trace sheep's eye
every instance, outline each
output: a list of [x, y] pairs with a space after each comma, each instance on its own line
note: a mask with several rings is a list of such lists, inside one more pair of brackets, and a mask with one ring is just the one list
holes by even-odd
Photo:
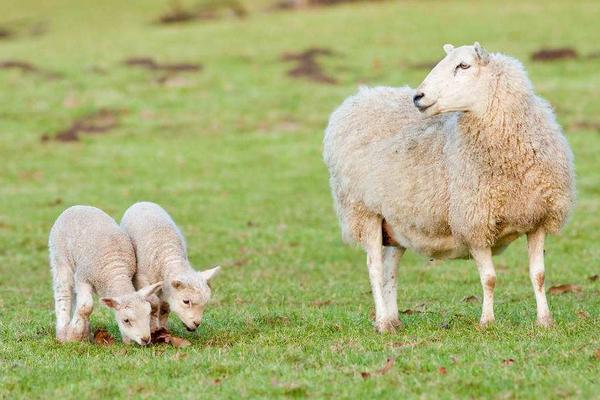
[[186, 305], [190, 305], [190, 300], [183, 300], [183, 303]]
[[129, 319], [125, 319], [124, 318], [123, 323], [128, 324], [130, 324], [130, 320]]
[[469, 64], [461, 63], [456, 67], [462, 69], [466, 69], [470, 68], [470, 65]]

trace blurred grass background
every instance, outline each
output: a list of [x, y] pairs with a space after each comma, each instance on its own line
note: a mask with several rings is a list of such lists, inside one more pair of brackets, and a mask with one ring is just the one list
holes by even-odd
[[[203, 3], [191, 1], [2, 1], [0, 22], [0, 76], [0, 398], [154, 398], [239, 397], [386, 398], [599, 398], [599, 281], [587, 279], [600, 272], [600, 115], [599, 1], [555, 1], [377, 1], [276, 11], [269, 0], [235, 2], [246, 10], [242, 19], [220, 2], [213, 18], [168, 24], [156, 23], [163, 16], [174, 11], [206, 12]], [[513, 55], [524, 62], [538, 93], [551, 102], [575, 152], [579, 198], [576, 212], [562, 235], [547, 240], [547, 286], [571, 282], [582, 287], [582, 292], [549, 298], [557, 326], [547, 332], [534, 327], [535, 303], [528, 276], [524, 240], [519, 240], [497, 260], [496, 326], [482, 332], [476, 328], [481, 304], [462, 301], [470, 295], [480, 296], [479, 278], [472, 263], [459, 261], [433, 263], [409, 253], [402, 259], [399, 280], [400, 310], [425, 309], [425, 313], [402, 314], [406, 328], [393, 335], [376, 335], [371, 325], [372, 303], [363, 252], [341, 245], [321, 155], [322, 134], [330, 112], [360, 85], [416, 86], [443, 55], [442, 44], [470, 44], [478, 39], [486, 49]], [[187, 237], [191, 261], [199, 268], [218, 263], [226, 267], [214, 286], [214, 301], [198, 334], [189, 334], [172, 318], [172, 330], [194, 342], [191, 348], [98, 347], [91, 344], [58, 345], [53, 338], [53, 304], [46, 245], [49, 228], [63, 209], [74, 204], [94, 204], [119, 219], [128, 206], [138, 200], [157, 201], [173, 215]], [[283, 58], [317, 47], [333, 53], [315, 58], [323, 73], [337, 81], [332, 85], [287, 75], [298, 63]], [[104, 133], [81, 134], [78, 142], [61, 142], [53, 138], [77, 120], [102, 110], [114, 112]], [[201, 72], [169, 72], [127, 66], [126, 59], [151, 56], [157, 63], [189, 63], [202, 66]], [[578, 54], [574, 59], [532, 62], [531, 54], [543, 48], [570, 48]], [[92, 318], [93, 327], [107, 327], [115, 335], [119, 332], [110, 312], [98, 304]], [[389, 355], [397, 361], [385, 375], [362, 379], [361, 373], [380, 369]]]

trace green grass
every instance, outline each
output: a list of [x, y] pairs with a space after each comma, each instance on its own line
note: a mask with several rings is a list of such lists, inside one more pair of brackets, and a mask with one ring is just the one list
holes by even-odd
[[[167, 1], [2, 1], [0, 24], [47, 22], [47, 34], [35, 38], [24, 33], [11, 40], [0, 40], [0, 60], [21, 59], [64, 75], [56, 80], [12, 70], [0, 72], [0, 398], [351, 398], [600, 398], [600, 361], [593, 355], [600, 346], [600, 282], [587, 279], [600, 271], [600, 134], [592, 129], [566, 128], [576, 159], [579, 197], [577, 211], [562, 234], [547, 241], [547, 286], [564, 283], [581, 284], [583, 292], [548, 298], [557, 326], [546, 331], [535, 327], [535, 301], [527, 273], [525, 244], [522, 238], [497, 259], [496, 325], [483, 331], [476, 328], [481, 304], [462, 301], [481, 292], [474, 264], [461, 261], [433, 263], [409, 253], [401, 260], [398, 303], [402, 311], [424, 303], [427, 312], [400, 316], [407, 328], [393, 335], [376, 335], [371, 324], [373, 309], [363, 252], [342, 245], [321, 157], [322, 133], [330, 112], [360, 85], [417, 85], [429, 71], [406, 66], [441, 59], [443, 43], [464, 44], [478, 40], [490, 50], [512, 54], [524, 61], [538, 92], [553, 104], [564, 127], [583, 121], [599, 122], [600, 58], [544, 63], [530, 63], [529, 54], [542, 46], [571, 46], [584, 56], [600, 49], [600, 2], [538, 2], [416, 1], [357, 4], [296, 12], [264, 13], [265, 0], [251, 4], [249, 17], [166, 26], [150, 23], [167, 8]], [[190, 334], [172, 317], [173, 331], [193, 341], [189, 348], [98, 347], [88, 343], [59, 345], [54, 339], [53, 303], [46, 245], [48, 231], [60, 211], [73, 204], [94, 204], [119, 219], [128, 206], [138, 200], [154, 200], [168, 209], [187, 236], [191, 261], [199, 267], [220, 263], [226, 267], [214, 286], [214, 300], [198, 333]], [[123, 109], [119, 127], [106, 135], [84, 136], [80, 143], [40, 142], [40, 136], [66, 128], [75, 118], [101, 108]], [[323, 59], [324, 70], [339, 80], [335, 86], [288, 78], [281, 54], [315, 46], [332, 48], [338, 56]], [[127, 57], [149, 55], [166, 62], [202, 62], [204, 71], [184, 75], [183, 87], [163, 87], [152, 72], [127, 68], [120, 63]], [[119, 333], [109, 310], [97, 305], [91, 324]], [[389, 355], [397, 359], [389, 373], [362, 379], [361, 372], [381, 369]], [[93, 73], [92, 67], [104, 68], [105, 74]]]

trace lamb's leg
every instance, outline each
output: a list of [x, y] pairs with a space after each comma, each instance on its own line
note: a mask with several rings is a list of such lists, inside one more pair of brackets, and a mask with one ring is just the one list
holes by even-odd
[[76, 282], [75, 290], [76, 296], [76, 304], [71, 322], [69, 327], [68, 338], [70, 340], [83, 341], [89, 336], [89, 318], [93, 310], [93, 289], [90, 284], [83, 282]]
[[389, 320], [394, 327], [401, 327], [402, 324], [398, 316], [397, 293], [397, 275], [398, 263], [405, 250], [404, 248], [388, 247], [384, 247], [383, 258], [383, 293], [385, 305], [386, 315], [384, 319]]
[[363, 246], [367, 254], [367, 263], [372, 292], [375, 304], [376, 317], [375, 322], [375, 327], [380, 333], [394, 331], [394, 325], [387, 314], [383, 288], [384, 277], [383, 258], [382, 235], [381, 220], [374, 220], [372, 224], [365, 229], [363, 233]]
[[545, 231], [541, 228], [527, 236], [528, 240], [529, 270], [530, 278], [532, 283], [537, 305], [537, 322], [539, 326], [548, 327], [552, 325], [552, 320], [545, 293], [544, 288], [545, 275], [544, 258], [544, 247]]
[[[161, 302], [160, 298], [156, 295], [152, 295], [148, 300], [151, 306], [150, 323], [150, 330], [152, 334], [160, 328], [159, 318], [160, 312], [160, 306]], [[135, 288], [140, 289], [149, 285], [153, 283], [140, 274], [139, 274], [134, 277], [135, 283]]]
[[496, 282], [496, 275], [492, 259], [491, 248], [471, 248], [471, 254], [476, 263], [480, 275], [480, 279], [483, 289], [483, 300], [482, 313], [480, 321], [480, 325], [484, 326], [490, 323], [494, 322], [494, 317], [493, 302], [494, 290]]
[[67, 340], [68, 328], [71, 316], [73, 291], [73, 273], [68, 261], [55, 255], [51, 255], [50, 261], [53, 278], [54, 297], [55, 303], [56, 327], [56, 337], [59, 341], [63, 342]]
[[160, 312], [159, 325], [161, 328], [168, 329], [168, 319], [170, 311], [170, 309], [169, 304], [165, 301], [161, 301], [160, 306]]

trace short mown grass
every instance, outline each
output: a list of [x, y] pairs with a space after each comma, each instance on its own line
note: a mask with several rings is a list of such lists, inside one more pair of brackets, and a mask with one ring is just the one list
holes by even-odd
[[[269, 1], [250, 2], [248, 16], [165, 26], [152, 23], [167, 9], [168, 1], [23, 1], [3, 3], [0, 24], [16, 30], [15, 36], [0, 40], [0, 61], [21, 60], [60, 76], [0, 69], [0, 398], [389, 398], [598, 398], [600, 391], [600, 281], [587, 279], [600, 271], [600, 133], [592, 126], [599, 123], [600, 59], [587, 56], [600, 50], [600, 3], [593, 1], [550, 1], [458, 2], [416, 1], [359, 3], [291, 12], [264, 12]], [[579, 199], [573, 218], [560, 236], [549, 238], [546, 249], [547, 286], [566, 283], [581, 285], [582, 291], [548, 298], [557, 325], [546, 331], [535, 326], [535, 302], [528, 276], [524, 239], [497, 258], [496, 325], [480, 331], [477, 326], [481, 304], [463, 300], [481, 292], [474, 264], [464, 261], [430, 262], [409, 252], [401, 261], [399, 280], [399, 309], [426, 311], [400, 315], [406, 327], [395, 334], [377, 335], [371, 324], [373, 309], [363, 252], [342, 245], [321, 157], [322, 134], [330, 112], [360, 85], [417, 85], [429, 71], [415, 66], [441, 59], [443, 43], [464, 44], [477, 40], [490, 50], [509, 53], [524, 61], [537, 90], [553, 104], [575, 153]], [[189, 348], [123, 346], [98, 347], [90, 343], [58, 344], [54, 338], [53, 301], [46, 246], [48, 230], [62, 209], [74, 204], [94, 204], [119, 219], [125, 209], [136, 200], [154, 200], [169, 210], [187, 237], [191, 261], [199, 268], [219, 263], [225, 268], [214, 284], [214, 300], [198, 333], [188, 334], [173, 316], [172, 330], [193, 342]], [[118, 127], [99, 135], [82, 135], [80, 142], [41, 141], [68, 127], [75, 119], [101, 109], [119, 110]], [[286, 76], [295, 63], [281, 60], [284, 53], [298, 53], [315, 46], [332, 50], [335, 54], [318, 58], [325, 72], [336, 79], [338, 84], [325, 84]], [[202, 63], [202, 72], [180, 73], [160, 83], [161, 73], [124, 66], [124, 59], [149, 55], [158, 61]], [[544, 63], [530, 62], [530, 53], [542, 47], [573, 47], [580, 58]], [[91, 323], [118, 336], [116, 324], [109, 310], [97, 304]], [[26, 26], [42, 22], [46, 33], [33, 36]], [[396, 361], [386, 374], [377, 374], [391, 355]]]

